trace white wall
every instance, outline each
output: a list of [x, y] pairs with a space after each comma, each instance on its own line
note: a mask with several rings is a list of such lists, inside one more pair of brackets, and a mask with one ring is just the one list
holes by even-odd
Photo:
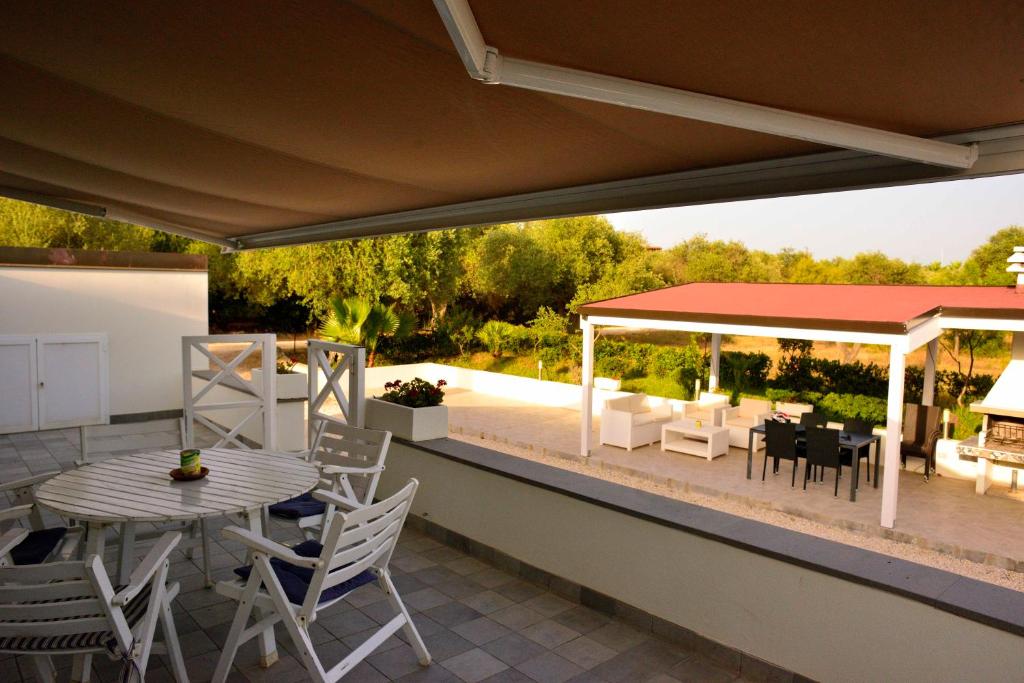
[[[381, 394], [385, 383], [397, 379], [404, 381], [419, 377], [433, 383], [443, 378], [450, 387], [470, 390], [478, 393], [547, 406], [581, 410], [581, 385], [539, 380], [530, 378], [433, 363], [416, 363], [403, 365], [366, 368], [366, 387], [368, 396]], [[628, 392], [616, 392], [594, 389], [594, 412], [599, 413], [606, 399], [628, 395]], [[671, 403], [679, 410], [684, 402], [673, 399], [651, 397], [651, 404]]]
[[1019, 681], [1024, 667], [1024, 638], [940, 610], [914, 600], [781, 561], [418, 450], [405, 444], [392, 443], [378, 495], [390, 495], [412, 476], [421, 483], [411, 512], [550, 573], [614, 598], [728, 646], [818, 681], [901, 681], [906, 682]]
[[208, 280], [206, 271], [4, 266], [0, 270], [0, 334], [27, 334], [105, 332], [109, 338], [110, 382], [110, 412], [112, 416], [182, 408], [181, 359], [181, 336], [208, 334]]

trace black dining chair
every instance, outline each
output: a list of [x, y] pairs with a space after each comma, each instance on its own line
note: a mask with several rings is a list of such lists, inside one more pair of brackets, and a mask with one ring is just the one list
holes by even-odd
[[811, 427], [822, 428], [826, 426], [827, 422], [827, 418], [820, 413], [808, 412], [802, 414], [800, 420], [800, 425], [810, 429]]
[[[873, 434], [873, 425], [865, 420], [855, 419], [844, 420], [843, 428], [843, 432], [852, 435], [865, 435], [869, 436]], [[861, 459], [867, 460], [867, 483], [871, 481], [870, 455], [871, 443], [859, 448], [856, 454], [857, 462], [857, 466], [859, 469]], [[850, 464], [852, 468], [852, 457]]]
[[795, 478], [798, 461], [796, 446], [796, 425], [789, 423], [782, 423], [770, 420], [765, 423], [765, 453], [762, 477], [763, 482], [766, 477], [767, 466], [769, 458], [773, 460], [773, 473], [778, 471], [779, 460], [793, 460], [793, 469], [791, 479], [791, 487], [795, 485]]
[[[827, 418], [823, 415], [819, 413], [809, 412], [801, 413], [800, 420], [800, 426], [806, 429], [821, 428], [826, 426], [827, 422]], [[799, 457], [805, 457], [804, 446], [805, 440], [801, 436], [797, 445]], [[815, 467], [813, 480], [817, 481], [819, 475]]]
[[838, 488], [841, 463], [839, 445], [840, 431], [832, 429], [823, 428], [821, 429], [808, 429], [806, 436], [806, 465], [803, 486], [805, 491], [812, 466], [824, 469], [836, 469], [834, 496], [838, 496]]
[[925, 481], [929, 481], [930, 475], [936, 469], [936, 448], [938, 439], [942, 437], [942, 407], [913, 404], [906, 404], [904, 410], [904, 417], [900, 452], [901, 464], [905, 469], [908, 456], [922, 458], [925, 464], [924, 471]]

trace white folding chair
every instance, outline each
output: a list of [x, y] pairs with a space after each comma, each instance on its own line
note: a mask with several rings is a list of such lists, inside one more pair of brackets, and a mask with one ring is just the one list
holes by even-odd
[[[413, 478], [398, 493], [378, 503], [349, 512], [340, 511], [327, 519], [323, 545], [309, 540], [292, 549], [238, 527], [223, 529], [224, 537], [242, 542], [252, 554], [253, 564], [237, 571], [244, 579], [217, 584], [217, 592], [240, 602], [213, 679], [214, 683], [224, 683], [239, 647], [252, 638], [266, 635], [281, 620], [297, 648], [299, 658], [312, 680], [320, 682], [336, 682], [401, 628], [422, 666], [430, 665], [430, 656], [392, 582], [388, 564], [419, 483]], [[358, 587], [377, 580], [396, 615], [331, 669], [326, 671], [315, 651], [309, 630], [321, 611], [328, 609]], [[344, 498], [320, 489], [313, 495], [327, 503], [344, 505]], [[257, 623], [246, 628], [254, 608], [257, 612]]]
[[[144, 680], [151, 652], [167, 654], [175, 677], [180, 683], [188, 681], [171, 611], [171, 602], [180, 590], [177, 583], [167, 585], [168, 557], [180, 540], [180, 533], [167, 533], [159, 540], [131, 575], [128, 584], [114, 589], [98, 555], [91, 555], [84, 561], [57, 562], [41, 565], [0, 567], [0, 653], [28, 656], [32, 660], [39, 680], [48, 683], [56, 680], [52, 655], [74, 655], [72, 680], [88, 682], [92, 655], [104, 653], [138, 673], [138, 679]], [[29, 532], [24, 529], [12, 529], [0, 537], [0, 557]], [[164, 639], [163, 643], [154, 643], [155, 628], [159, 620]]]
[[[353, 427], [334, 419], [320, 418], [309, 459], [318, 465], [321, 475], [319, 489], [329, 491], [344, 501], [343, 509], [350, 510], [371, 505], [384, 467], [391, 438], [391, 432]], [[321, 542], [326, 528], [324, 521], [332, 516], [338, 506], [334, 503], [317, 499], [311, 492], [269, 507], [270, 514], [277, 517], [297, 520], [307, 539], [319, 536]]]
[[0, 493], [12, 493], [14, 497], [14, 506], [0, 510], [0, 531], [6, 531], [20, 524], [27, 532], [19, 543], [12, 547], [5, 557], [0, 555], [0, 561], [15, 565], [39, 564], [52, 559], [68, 560], [72, 558], [80, 545], [84, 529], [78, 526], [64, 526], [46, 527], [41, 512], [35, 502], [35, 486], [60, 473], [54, 471], [0, 485]]

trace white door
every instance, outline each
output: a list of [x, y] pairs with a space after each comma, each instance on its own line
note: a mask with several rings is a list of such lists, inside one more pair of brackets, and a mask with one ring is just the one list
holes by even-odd
[[0, 341], [0, 434], [33, 431], [38, 429], [36, 338], [32, 336], [1, 336]]
[[38, 369], [38, 429], [53, 429], [84, 425], [105, 424], [109, 422], [108, 392], [108, 366], [107, 339], [105, 334], [84, 334], [80, 335], [50, 335], [38, 337], [37, 349]]

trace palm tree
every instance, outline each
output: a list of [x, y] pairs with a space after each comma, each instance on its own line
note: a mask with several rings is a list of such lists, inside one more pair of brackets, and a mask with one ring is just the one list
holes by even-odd
[[367, 367], [374, 367], [377, 346], [381, 338], [386, 337], [402, 338], [410, 335], [415, 328], [415, 318], [408, 313], [396, 311], [393, 305], [385, 305], [379, 302], [371, 304], [368, 300], [360, 297], [351, 297], [344, 299], [337, 296], [331, 299], [331, 310], [329, 316], [319, 329], [320, 336], [330, 341], [363, 345], [368, 350]]

